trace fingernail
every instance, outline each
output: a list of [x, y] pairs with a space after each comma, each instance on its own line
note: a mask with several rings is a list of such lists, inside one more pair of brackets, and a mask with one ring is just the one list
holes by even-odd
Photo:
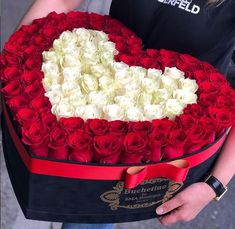
[[163, 214], [163, 209], [160, 207], [156, 209], [156, 213], [159, 215]]

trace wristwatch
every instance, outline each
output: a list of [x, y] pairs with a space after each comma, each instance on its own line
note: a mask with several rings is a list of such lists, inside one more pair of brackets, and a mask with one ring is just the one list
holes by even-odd
[[218, 201], [222, 198], [227, 191], [229, 189], [225, 186], [223, 186], [223, 185], [217, 178], [212, 175], [208, 175], [204, 181], [206, 183], [213, 189], [216, 194], [215, 200]]

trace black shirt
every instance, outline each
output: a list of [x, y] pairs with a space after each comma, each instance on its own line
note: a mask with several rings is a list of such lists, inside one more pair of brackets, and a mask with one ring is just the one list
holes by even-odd
[[223, 73], [227, 72], [233, 49], [235, 42], [235, 0], [227, 0], [217, 7], [210, 7], [206, 6], [206, 0], [113, 0], [110, 11], [110, 16], [121, 21], [141, 38], [146, 48], [154, 48], [159, 49], [163, 48], [193, 55], [201, 60], [206, 61], [210, 63]]

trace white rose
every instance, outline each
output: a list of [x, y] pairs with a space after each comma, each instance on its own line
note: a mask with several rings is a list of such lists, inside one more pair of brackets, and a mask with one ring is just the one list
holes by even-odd
[[132, 107], [128, 106], [131, 107], [127, 109], [126, 114], [128, 120], [131, 121], [143, 121], [144, 119], [144, 115], [143, 115], [144, 113], [142, 109], [136, 107]]
[[45, 96], [49, 98], [50, 102], [52, 105], [57, 104], [61, 101], [62, 97], [62, 95], [61, 90], [55, 90], [51, 91], [47, 91], [45, 94]]
[[59, 103], [52, 106], [52, 113], [56, 115], [58, 117], [73, 117], [75, 115], [75, 111], [74, 107], [70, 104], [66, 102], [61, 101], [60, 103], [59, 101]]
[[88, 104], [90, 105], [87, 105], [82, 107], [78, 107], [75, 112], [76, 116], [81, 117], [85, 120], [89, 119], [102, 118], [102, 110], [96, 106], [94, 105]]
[[101, 64], [95, 64], [97, 65], [92, 65], [90, 69], [91, 69], [92, 75], [94, 75], [94, 76], [99, 78], [99, 77], [103, 76], [106, 71], [105, 67]]
[[129, 84], [131, 83], [133, 79], [130, 73], [129, 69], [123, 68], [125, 69], [117, 70], [115, 73], [115, 79], [122, 84]]
[[64, 81], [76, 81], [81, 78], [81, 68], [78, 64], [78, 66], [68, 67], [64, 67], [62, 71], [62, 73]]
[[64, 97], [67, 97], [76, 92], [81, 94], [81, 90], [79, 85], [76, 82], [72, 81], [71, 82], [67, 81], [68, 82], [65, 82], [61, 85], [62, 91]]
[[131, 66], [130, 69], [131, 75], [132, 73], [133, 78], [136, 78], [140, 80], [144, 78], [144, 76], [145, 78], [147, 74], [147, 70], [145, 68], [138, 66]]
[[166, 89], [165, 88], [161, 89], [157, 89], [153, 94], [152, 102], [155, 104], [159, 104], [160, 102], [165, 101], [171, 98], [172, 98], [172, 94]]
[[151, 69], [151, 68], [147, 70], [147, 77], [155, 80], [156, 79], [160, 79], [161, 74], [162, 76], [162, 71], [157, 69]]
[[163, 89], [171, 90], [172, 91], [178, 88], [178, 80], [177, 80], [173, 78], [168, 75], [162, 75], [161, 78], [161, 86], [159, 86]]
[[64, 47], [65, 46], [66, 46], [70, 44], [76, 43], [78, 38], [76, 34], [72, 32], [68, 31], [66, 31], [62, 33], [59, 38], [61, 41]]
[[158, 89], [159, 89], [160, 83], [160, 79], [159, 81], [149, 78], [145, 78], [141, 80], [141, 82], [143, 89], [149, 93], [153, 93], [154, 92]]
[[135, 106], [140, 107], [144, 107], [145, 104], [151, 104], [152, 102], [152, 94], [146, 92], [142, 92], [138, 94], [137, 105]]
[[114, 62], [112, 66], [114, 70], [114, 71], [118, 72], [119, 71], [126, 70], [124, 71], [129, 71], [130, 68], [129, 65], [128, 65], [123, 62]]
[[74, 32], [77, 36], [77, 38], [78, 42], [90, 40], [91, 37], [92, 39], [92, 35], [89, 30], [87, 30], [83, 28], [77, 28], [73, 29], [73, 34]]
[[114, 99], [115, 103], [124, 108], [126, 108], [134, 106], [136, 102], [135, 103], [135, 99], [130, 97], [124, 96], [116, 96]]
[[54, 51], [45, 51], [42, 53], [43, 57], [43, 61], [45, 62], [49, 61], [55, 63], [57, 63], [58, 59], [57, 53]]
[[184, 107], [184, 105], [177, 100], [175, 99], [170, 99], [166, 102], [165, 107], [165, 115], [171, 119], [174, 119], [174, 117], [179, 115], [182, 114]]
[[59, 75], [59, 69], [57, 64], [53, 62], [49, 61], [48, 62], [44, 62], [42, 65], [42, 71], [46, 74], [55, 76]]
[[154, 105], [148, 104], [150, 105], [145, 105], [144, 108], [144, 114], [147, 120], [152, 121], [150, 120], [157, 119], [161, 119], [165, 118], [164, 109], [162, 106], [163, 105]]
[[166, 67], [164, 73], [165, 76], [168, 76], [174, 79], [179, 79], [184, 78], [184, 72], [181, 71], [175, 67], [170, 67], [172, 68]]
[[173, 92], [173, 98], [179, 100], [179, 102], [183, 103], [184, 104], [193, 104], [197, 102], [197, 95], [192, 92], [189, 91], [184, 89], [178, 89]]
[[81, 83], [81, 87], [83, 88], [85, 92], [89, 92], [98, 90], [98, 83], [97, 79], [92, 76], [88, 74], [83, 74], [85, 75], [82, 75]]
[[94, 104], [98, 107], [102, 108], [104, 106], [108, 104], [109, 100], [109, 99], [105, 92], [100, 91], [98, 92], [90, 92], [88, 96], [88, 103], [93, 104]]
[[81, 69], [81, 65], [80, 58], [77, 52], [77, 55], [65, 54], [63, 58], [60, 60], [60, 64], [62, 68], [69, 67], [76, 67]]
[[87, 104], [87, 99], [85, 95], [83, 95], [79, 92], [74, 92], [76, 93], [71, 94], [68, 99], [70, 104], [71, 104], [75, 107], [83, 106]]
[[124, 120], [125, 118], [125, 113], [124, 109], [122, 109], [119, 105], [115, 104], [111, 104], [113, 105], [108, 105], [103, 108], [104, 114], [104, 118], [108, 120], [109, 121], [120, 120]]
[[114, 80], [110, 77], [112, 76], [104, 76], [106, 75], [103, 76], [99, 78], [99, 84], [100, 88], [105, 90], [111, 88], [113, 86]]
[[180, 79], [179, 81], [179, 85], [181, 89], [186, 89], [194, 93], [198, 90], [198, 83], [197, 85], [196, 80], [192, 80], [192, 79], [187, 78], [185, 79]]

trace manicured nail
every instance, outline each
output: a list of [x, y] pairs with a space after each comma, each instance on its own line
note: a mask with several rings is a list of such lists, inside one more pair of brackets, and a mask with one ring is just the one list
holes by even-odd
[[163, 214], [163, 209], [160, 207], [156, 209], [156, 213], [159, 215]]

